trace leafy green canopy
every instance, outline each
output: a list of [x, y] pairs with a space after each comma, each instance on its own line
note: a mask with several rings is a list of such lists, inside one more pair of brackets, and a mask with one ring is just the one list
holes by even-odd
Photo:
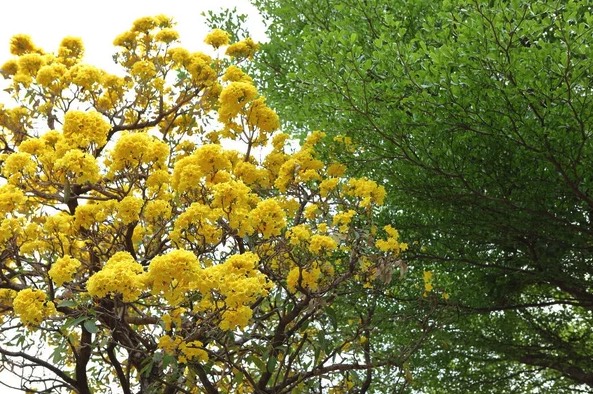
[[411, 374], [424, 391], [453, 390], [457, 392], [532, 392], [537, 389], [572, 393], [586, 386], [593, 387], [592, 328], [593, 293], [591, 280], [593, 235], [592, 119], [591, 7], [582, 1], [396, 1], [374, 0], [305, 1], [253, 0], [268, 21], [269, 39], [257, 60], [268, 100], [293, 132], [316, 126], [333, 135], [344, 134], [353, 140], [355, 152], [344, 152], [343, 163], [377, 179], [393, 191], [384, 218], [397, 224], [409, 239], [423, 240], [413, 251], [417, 265], [435, 271], [435, 284], [450, 292], [449, 301], [439, 301], [449, 316], [441, 322], [445, 327], [413, 362]]

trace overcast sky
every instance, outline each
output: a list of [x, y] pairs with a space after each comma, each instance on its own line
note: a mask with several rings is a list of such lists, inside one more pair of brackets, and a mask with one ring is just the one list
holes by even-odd
[[173, 17], [177, 24], [177, 29], [180, 33], [182, 45], [191, 50], [199, 50], [205, 35], [208, 31], [201, 13], [206, 10], [237, 7], [240, 12], [250, 16], [250, 30], [254, 39], [262, 41], [265, 37], [261, 20], [255, 8], [246, 0], [104, 0], [100, 2], [68, 0], [17, 0], [2, 4], [2, 17], [0, 21], [0, 65], [11, 57], [9, 50], [9, 41], [14, 34], [23, 33], [31, 35], [34, 43], [48, 52], [55, 52], [64, 36], [77, 36], [82, 38], [86, 46], [85, 62], [101, 67], [109, 69], [112, 63], [111, 56], [115, 50], [111, 42], [118, 34], [128, 30], [135, 19], [144, 16], [163, 14]]

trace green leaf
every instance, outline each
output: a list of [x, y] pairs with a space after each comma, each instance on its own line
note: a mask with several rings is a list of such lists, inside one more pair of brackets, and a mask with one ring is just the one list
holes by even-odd
[[277, 364], [277, 359], [276, 357], [271, 355], [272, 356], [269, 356], [266, 367], [266, 370], [269, 372], [274, 372]]
[[88, 319], [90, 320], [85, 320], [83, 324], [84, 327], [88, 332], [93, 334], [98, 332], [98, 328], [94, 320]]
[[252, 362], [260, 371], [262, 371], [266, 370], [266, 366], [262, 360], [257, 356], [255, 355], [251, 355], [248, 359], [248, 361]]
[[75, 318], [71, 318], [67, 319], [65, 323], [62, 327], [64, 329], [68, 329], [72, 327], [76, 326], [87, 319], [88, 319], [88, 316], [83, 316], [85, 315]]
[[56, 305], [59, 307], [73, 307], [77, 305], [76, 301], [72, 300], [62, 300]]

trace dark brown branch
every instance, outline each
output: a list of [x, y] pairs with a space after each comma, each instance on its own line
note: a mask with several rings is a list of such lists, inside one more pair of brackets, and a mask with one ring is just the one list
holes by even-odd
[[77, 387], [77, 382], [57, 367], [43, 360], [20, 351], [18, 352], [14, 352], [1, 348], [0, 349], [0, 353], [6, 356], [13, 357], [20, 357], [25, 359], [33, 363], [49, 370], [61, 379], [73, 389]]
[[87, 374], [87, 369], [86, 369], [91, 357], [91, 352], [92, 334], [81, 324], [81, 330], [80, 349], [76, 357], [76, 365], [75, 369], [76, 377], [76, 385], [78, 394], [91, 394]]
[[117, 376], [119, 380], [124, 394], [131, 394], [129, 382], [115, 353], [115, 349], [116, 345], [115, 342], [110, 342], [107, 348], [107, 354], [112, 366], [114, 367]]
[[202, 366], [198, 365], [195, 365], [194, 368], [197, 375], [205, 389], [207, 394], [218, 394], [219, 392], [215, 386], [213, 386], [211, 382], [210, 382], [206, 373]]

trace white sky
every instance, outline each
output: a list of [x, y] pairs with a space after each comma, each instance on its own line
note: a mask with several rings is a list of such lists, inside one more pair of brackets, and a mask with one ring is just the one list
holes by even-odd
[[[48, 52], [55, 52], [64, 36], [74, 36], [81, 37], [85, 45], [85, 56], [83, 61], [113, 72], [114, 68], [112, 58], [115, 48], [112, 44], [114, 38], [131, 27], [133, 21], [139, 17], [162, 14], [172, 17], [177, 23], [176, 28], [180, 34], [181, 45], [191, 51], [204, 50], [203, 40], [209, 29], [205, 25], [201, 13], [206, 10], [216, 10], [236, 7], [238, 11], [249, 16], [249, 31], [256, 42], [266, 39], [263, 24], [255, 8], [246, 0], [105, 0], [99, 1], [53, 0], [17, 0], [3, 3], [0, 21], [0, 65], [12, 58], [9, 49], [10, 38], [15, 34], [22, 33], [30, 35], [36, 45]], [[7, 394], [18, 393], [0, 386], [0, 393]], [[0, 373], [0, 382], [10, 378], [5, 373]]]
[[180, 34], [181, 44], [191, 51], [202, 50], [203, 40], [209, 29], [205, 25], [201, 12], [211, 9], [216, 10], [236, 7], [239, 12], [249, 15], [249, 30], [255, 40], [260, 41], [265, 38], [262, 22], [255, 8], [246, 0], [104, 0], [100, 1], [52, 0], [16, 0], [2, 4], [2, 15], [0, 19], [0, 64], [11, 58], [9, 51], [10, 38], [15, 34], [20, 33], [28, 34], [33, 38], [33, 42], [47, 52], [55, 52], [64, 36], [76, 36], [82, 38], [86, 49], [84, 62], [109, 70], [113, 62], [111, 57], [115, 50], [112, 44], [114, 38], [131, 27], [133, 21], [139, 17], [163, 14], [172, 17], [177, 23], [176, 27]]

